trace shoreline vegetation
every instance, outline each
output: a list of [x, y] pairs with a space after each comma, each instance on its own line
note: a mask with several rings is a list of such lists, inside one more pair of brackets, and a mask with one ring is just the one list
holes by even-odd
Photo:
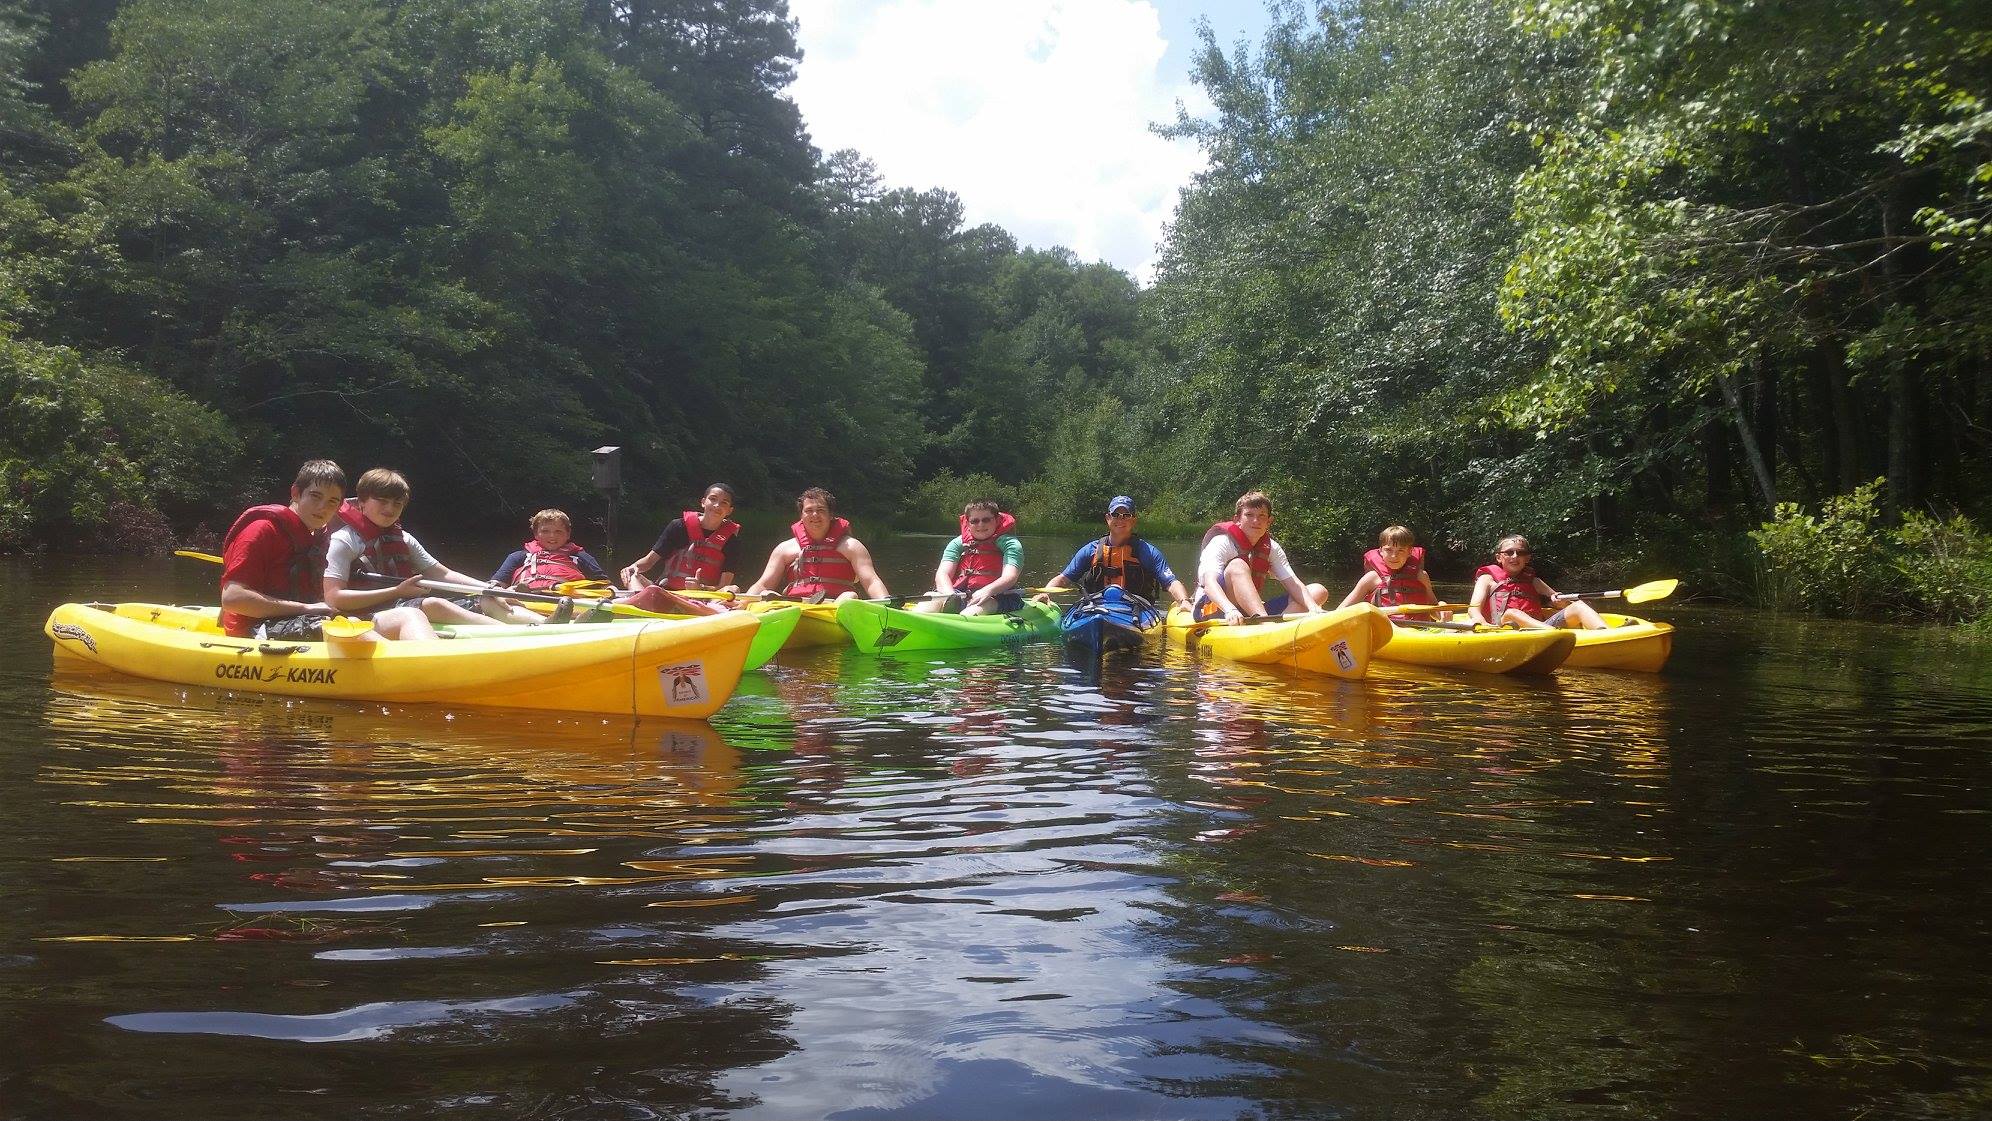
[[1680, 575], [1704, 596], [1820, 614], [1958, 623], [1992, 629], [1992, 6], [1875, 0], [1764, 6], [1733, 0], [1351, 0], [1315, 7], [1279, 2], [1264, 41], [1234, 51], [1205, 34], [1192, 71], [1212, 110], [1159, 124], [1209, 160], [1182, 196], [1153, 283], [968, 222], [947, 187], [890, 187], [861, 152], [818, 150], [787, 91], [801, 59], [783, 0], [621, 5], [514, 0], [0, 0], [0, 551], [149, 551], [202, 543], [246, 504], [273, 499], [303, 458], [403, 469], [435, 530], [491, 532], [548, 505], [595, 510], [587, 448], [625, 448], [618, 525], [647, 527], [720, 478], [751, 508], [778, 512], [803, 486], [825, 485], [874, 526], [941, 531], [969, 497], [991, 496], [1042, 528], [1092, 532], [1110, 495], [1135, 493], [1146, 532], [1193, 537], [1248, 487], [1275, 495], [1279, 536], [1305, 565], [1341, 572], [1391, 523], [1411, 525], [1443, 571], [1468, 570], [1499, 535], [1521, 531], [1585, 583]]

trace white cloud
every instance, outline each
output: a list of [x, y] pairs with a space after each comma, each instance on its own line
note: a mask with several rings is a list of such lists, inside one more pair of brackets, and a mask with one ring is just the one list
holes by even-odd
[[946, 188], [962, 198], [970, 223], [996, 222], [1031, 246], [1065, 245], [1083, 260], [1105, 259], [1147, 282], [1164, 225], [1173, 214], [1178, 190], [1204, 162], [1193, 144], [1153, 136], [1150, 124], [1173, 119], [1179, 98], [1198, 113], [1208, 103], [1185, 76], [1161, 73], [1166, 43], [1157, 9], [1148, 0], [790, 0], [804, 57], [791, 90], [820, 149], [855, 148], [875, 162], [889, 187]]

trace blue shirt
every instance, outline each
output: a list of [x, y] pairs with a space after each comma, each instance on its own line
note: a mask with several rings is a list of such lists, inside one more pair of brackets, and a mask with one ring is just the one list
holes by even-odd
[[[1136, 538], [1134, 552], [1136, 559], [1154, 574], [1159, 588], [1164, 589], [1177, 578], [1159, 550], [1144, 539]], [[1092, 567], [1099, 543], [1098, 539], [1087, 543], [1078, 550], [1061, 574], [1069, 582], [1077, 583], [1082, 575]]]

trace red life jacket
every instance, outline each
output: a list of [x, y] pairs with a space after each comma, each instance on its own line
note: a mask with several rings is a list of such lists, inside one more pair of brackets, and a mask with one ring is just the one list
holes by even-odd
[[1142, 540], [1131, 536], [1125, 545], [1115, 546], [1110, 544], [1110, 537], [1104, 537], [1095, 542], [1092, 564], [1080, 580], [1081, 588], [1090, 594], [1096, 594], [1108, 587], [1120, 587], [1126, 592], [1152, 601], [1156, 599], [1159, 588], [1157, 575], [1142, 563], [1136, 551]]
[[1476, 577], [1483, 575], [1492, 577], [1496, 582], [1490, 594], [1487, 608], [1490, 620], [1498, 625], [1507, 608], [1517, 608], [1537, 619], [1545, 618], [1546, 605], [1535, 587], [1536, 576], [1532, 566], [1526, 566], [1512, 578], [1499, 564], [1490, 564], [1477, 570]]
[[962, 548], [958, 557], [955, 590], [961, 592], [972, 592], [996, 581], [1003, 574], [1003, 551], [997, 540], [1003, 535], [1013, 532], [1016, 522], [1014, 516], [1006, 512], [999, 512], [995, 529], [986, 540], [975, 540], [968, 526], [966, 515], [962, 515], [960, 521]]
[[820, 541], [811, 539], [800, 519], [791, 525], [792, 536], [801, 547], [801, 553], [789, 568], [791, 579], [784, 589], [784, 595], [806, 597], [821, 592], [830, 598], [858, 588], [856, 573], [849, 559], [837, 550], [837, 546], [849, 533], [849, 522], [839, 516], [833, 520], [828, 537]]
[[563, 583], [590, 579], [580, 568], [574, 559], [584, 550], [572, 540], [553, 550], [547, 550], [535, 539], [524, 542], [525, 561], [514, 574], [513, 587], [532, 591], [549, 591]]
[[[282, 529], [290, 548], [290, 554], [280, 562], [253, 573], [239, 571], [234, 574], [239, 582], [262, 594], [292, 599], [304, 603], [316, 603], [324, 597], [322, 581], [325, 564], [325, 534], [311, 530], [287, 504], [265, 504], [246, 509], [233, 523], [224, 538], [223, 551], [255, 522], [270, 520]], [[220, 615], [220, 623], [226, 633], [238, 637], [248, 637], [259, 620], [224, 609]], [[223, 581], [225, 587], [230, 573], [224, 568]]]
[[1418, 577], [1423, 569], [1426, 553], [1421, 546], [1411, 546], [1409, 555], [1401, 568], [1392, 570], [1380, 549], [1371, 549], [1364, 554], [1363, 560], [1368, 569], [1378, 575], [1380, 582], [1369, 601], [1380, 607], [1417, 603], [1435, 603]]
[[1206, 546], [1220, 532], [1231, 538], [1248, 564], [1254, 577], [1263, 580], [1270, 574], [1272, 538], [1269, 533], [1262, 536], [1256, 545], [1251, 544], [1243, 528], [1235, 521], [1215, 523], [1205, 534], [1200, 549]]
[[364, 544], [355, 571], [348, 574], [348, 580], [359, 579], [362, 571], [399, 580], [416, 575], [400, 522], [384, 528], [377, 525], [362, 512], [359, 500], [347, 499], [338, 510], [339, 518], [357, 533]]
[[667, 589], [676, 590], [692, 586], [694, 582], [717, 587], [724, 572], [724, 548], [741, 527], [733, 520], [723, 520], [720, 526], [708, 533], [703, 529], [701, 514], [696, 511], [684, 511], [681, 519], [688, 537], [687, 546], [675, 552], [666, 560], [663, 584]]

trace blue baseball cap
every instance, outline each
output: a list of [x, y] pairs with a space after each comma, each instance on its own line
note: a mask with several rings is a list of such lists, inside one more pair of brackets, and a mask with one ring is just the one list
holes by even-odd
[[1133, 498], [1125, 495], [1119, 495], [1111, 499], [1107, 508], [1107, 514], [1110, 516], [1123, 509], [1132, 515], [1135, 509]]

